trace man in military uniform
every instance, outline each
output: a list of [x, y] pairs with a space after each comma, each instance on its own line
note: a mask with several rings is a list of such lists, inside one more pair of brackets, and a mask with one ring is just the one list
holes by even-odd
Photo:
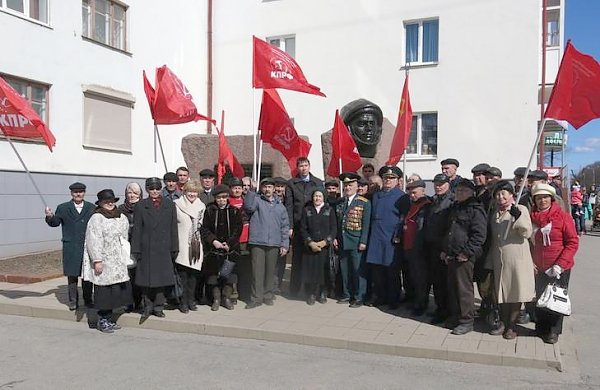
[[367, 244], [371, 214], [371, 204], [367, 199], [357, 194], [359, 176], [355, 173], [343, 173], [339, 178], [344, 184], [344, 199], [336, 206], [336, 213], [338, 220], [338, 235], [333, 244], [335, 249], [339, 251], [343, 290], [342, 296], [337, 303], [350, 303], [350, 307], [355, 308], [362, 306], [366, 295], [367, 283], [364, 254]]

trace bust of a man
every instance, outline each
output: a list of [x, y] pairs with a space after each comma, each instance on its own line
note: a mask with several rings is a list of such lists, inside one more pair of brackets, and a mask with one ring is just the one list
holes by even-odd
[[357, 99], [345, 105], [340, 112], [342, 119], [351, 133], [356, 144], [359, 153], [361, 157], [373, 158], [377, 150], [377, 146], [381, 139], [382, 129], [383, 115], [379, 106], [372, 102], [365, 99]]

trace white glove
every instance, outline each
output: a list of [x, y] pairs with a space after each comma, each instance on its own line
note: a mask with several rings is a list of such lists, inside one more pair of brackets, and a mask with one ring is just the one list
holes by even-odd
[[545, 272], [548, 276], [553, 278], [560, 279], [560, 275], [563, 271], [563, 269], [558, 265], [554, 265], [547, 270]]

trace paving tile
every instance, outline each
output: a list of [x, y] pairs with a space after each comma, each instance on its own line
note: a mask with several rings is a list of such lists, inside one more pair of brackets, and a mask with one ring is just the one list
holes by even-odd
[[342, 339], [346, 339], [345, 335], [351, 330], [348, 328], [332, 326], [320, 326], [314, 333], [315, 336], [326, 337], [337, 338]]
[[333, 348], [346, 349], [348, 346], [348, 341], [344, 339], [340, 338], [333, 338], [328, 336], [318, 335], [305, 335], [303, 339], [303, 344], [313, 346], [326, 347]]
[[330, 318], [326, 318], [322, 323], [323, 325], [332, 326], [337, 326], [347, 328], [354, 328], [361, 321], [358, 319], [350, 319]]
[[520, 356], [532, 357], [536, 357], [536, 351], [535, 340], [531, 337], [517, 337], [516, 348], [516, 354]]
[[430, 347], [441, 347], [447, 335], [438, 335], [434, 336], [430, 335], [421, 335], [413, 334], [408, 341], [408, 345], [416, 345]]
[[460, 339], [447, 337], [443, 343], [442, 346], [446, 348], [450, 351], [451, 350], [456, 351], [460, 351], [477, 352], [480, 341], [475, 339]]
[[267, 320], [258, 326], [259, 329], [266, 330], [279, 331], [283, 331], [289, 327], [289, 326], [293, 323], [288, 321], [274, 320]]
[[479, 341], [478, 350], [482, 353], [496, 354], [501, 355], [499, 351], [498, 345], [497, 338], [492, 341], [484, 340]]
[[381, 332], [375, 339], [375, 343], [381, 343], [391, 345], [405, 345], [409, 342], [407, 341], [412, 337], [412, 333], [397, 333]]
[[387, 326], [388, 324], [384, 322], [376, 322], [368, 320], [362, 320], [353, 326], [354, 329], [375, 330], [379, 331], [383, 331]]
[[380, 333], [380, 331], [374, 330], [353, 329], [349, 329], [344, 335], [344, 339], [345, 338], [349, 340], [362, 341], [373, 341]]
[[301, 334], [306, 334], [310, 335], [317, 331], [317, 329], [319, 329], [321, 325], [317, 324], [304, 323], [298, 322], [294, 322], [288, 327], [286, 331], [290, 333]]
[[435, 337], [446, 337], [451, 332], [447, 329], [438, 327], [427, 324], [421, 323], [415, 331], [415, 335], [419, 335]]
[[492, 365], [502, 365], [502, 355], [499, 354], [485, 353], [478, 352], [478, 353], [467, 351], [460, 350], [456, 350], [449, 348], [447, 351], [447, 359], [453, 361], [471, 363], [485, 364]]

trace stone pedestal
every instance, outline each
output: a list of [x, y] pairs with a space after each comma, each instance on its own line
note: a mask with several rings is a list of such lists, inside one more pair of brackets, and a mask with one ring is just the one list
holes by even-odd
[[[395, 126], [386, 118], [384, 116], [382, 127], [382, 134], [380, 143], [379, 144], [374, 158], [362, 158], [363, 164], [370, 163], [375, 166], [375, 173], [382, 166], [384, 165], [388, 158], [395, 130]], [[331, 139], [332, 129], [326, 132], [321, 134], [321, 138], [323, 162], [323, 170], [326, 172], [330, 162], [332, 154], [332, 146]], [[327, 180], [333, 179], [329, 175], [325, 174]]]

